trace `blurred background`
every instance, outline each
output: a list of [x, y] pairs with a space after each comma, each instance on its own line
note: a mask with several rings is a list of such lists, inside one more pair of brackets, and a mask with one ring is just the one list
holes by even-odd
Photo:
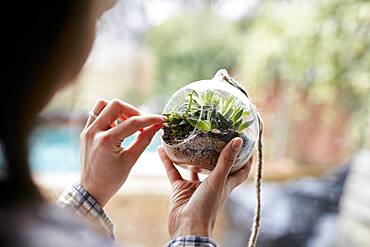
[[[57, 95], [41, 115], [39, 124], [30, 141], [32, 167], [37, 181], [52, 201], [63, 188], [79, 179], [79, 135], [87, 118], [87, 113], [97, 98], [118, 98], [133, 104], [146, 113], [159, 113], [173, 92], [190, 82], [213, 77], [216, 71], [223, 68], [244, 85], [254, 100], [265, 123], [264, 143], [265, 143], [262, 229], [259, 246], [333, 246], [335, 232], [351, 229], [352, 238], [344, 238], [338, 243], [353, 243], [345, 246], [370, 246], [370, 194], [365, 190], [370, 166], [370, 2], [359, 0], [292, 1], [227, 0], [121, 0], [98, 22], [96, 40], [92, 52], [76, 82]], [[157, 135], [135, 167], [126, 184], [107, 206], [108, 213], [116, 224], [117, 241], [126, 246], [161, 246], [169, 240], [167, 232], [167, 205], [170, 187], [156, 151], [160, 141]], [[254, 205], [253, 173], [250, 180], [233, 194], [217, 224], [215, 238], [223, 246], [244, 246], [248, 238]], [[362, 201], [352, 206], [344, 202], [358, 200]], [[125, 145], [132, 141], [133, 137], [125, 141]]]

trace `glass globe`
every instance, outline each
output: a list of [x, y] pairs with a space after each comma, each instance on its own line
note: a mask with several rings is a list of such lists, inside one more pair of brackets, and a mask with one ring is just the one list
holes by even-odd
[[235, 137], [240, 137], [243, 141], [243, 145], [234, 165], [231, 172], [239, 170], [248, 160], [255, 149], [258, 141], [259, 125], [255, 107], [251, 101], [240, 89], [226, 81], [225, 76], [229, 78], [226, 70], [219, 70], [213, 78], [209, 80], [195, 81], [183, 87], [173, 94], [164, 108], [163, 113], [168, 119], [163, 128], [161, 139], [165, 151], [169, 157], [174, 163], [187, 169], [202, 173], [209, 173], [215, 167], [218, 158], [221, 151], [229, 141]]

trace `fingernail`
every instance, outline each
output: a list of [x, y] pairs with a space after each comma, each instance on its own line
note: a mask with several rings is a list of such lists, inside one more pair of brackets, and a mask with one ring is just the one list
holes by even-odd
[[241, 138], [235, 138], [232, 143], [232, 149], [235, 151], [240, 151], [240, 150], [242, 146], [243, 142]]
[[161, 118], [162, 120], [166, 121], [167, 119], [167, 117], [162, 115]]

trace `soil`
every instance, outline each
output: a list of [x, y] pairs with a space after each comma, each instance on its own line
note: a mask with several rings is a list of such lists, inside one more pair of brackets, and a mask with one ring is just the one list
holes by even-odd
[[190, 134], [192, 131], [186, 132], [186, 134], [174, 136], [173, 133], [173, 129], [169, 126], [164, 125], [162, 129], [163, 129], [164, 133], [162, 137], [162, 138], [165, 142], [166, 143], [170, 145], [174, 145], [178, 144], [182, 142], [186, 139], [187, 139]]
[[241, 135], [237, 132], [231, 130], [226, 132], [221, 132], [218, 130], [214, 130], [207, 132], [197, 132], [192, 136], [188, 136], [182, 139], [175, 139], [170, 137], [168, 130], [166, 136], [166, 129], [164, 129], [164, 134], [162, 138], [165, 143], [164, 147], [169, 158], [175, 163], [186, 168], [198, 172], [209, 173], [206, 171], [212, 171], [216, 164], [221, 151], [229, 141], [238, 136], [243, 139], [243, 146], [235, 164], [235, 170], [239, 169], [244, 163], [251, 150], [252, 142], [246, 135]]
[[[219, 130], [215, 129], [214, 130], [207, 132], [198, 132], [199, 137], [209, 137], [219, 139], [219, 140], [224, 142], [228, 142], [235, 137], [239, 136], [239, 133], [235, 131], [231, 130], [230, 130], [226, 132], [220, 132]], [[163, 129], [164, 133], [162, 137], [162, 138], [167, 144], [171, 145], [175, 145], [181, 143], [188, 138], [191, 133], [187, 133], [186, 135], [174, 137], [172, 134], [172, 130], [170, 127], [164, 126]]]

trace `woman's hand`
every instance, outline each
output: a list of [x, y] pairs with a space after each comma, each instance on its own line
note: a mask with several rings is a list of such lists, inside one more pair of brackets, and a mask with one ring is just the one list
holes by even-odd
[[[140, 112], [132, 106], [122, 101], [116, 99], [108, 101], [102, 99], [97, 101], [92, 111], [97, 117], [90, 116], [84, 129], [81, 134], [81, 161], [82, 167], [81, 184], [96, 200], [103, 207], [118, 190], [126, 180], [131, 169], [141, 154], [150, 143], [155, 133], [162, 127], [165, 117], [158, 115], [140, 115]], [[137, 131], [141, 131], [136, 140], [127, 148], [121, 146], [122, 141]], [[119, 125], [114, 124], [117, 119], [123, 120]]]
[[191, 171], [190, 181], [183, 179], [178, 171], [166, 154], [163, 148], [159, 148], [159, 154], [163, 162], [167, 172], [168, 177], [172, 186], [172, 195], [170, 201], [170, 207], [168, 228], [171, 238], [187, 235], [211, 236], [216, 218], [219, 211], [223, 206], [228, 196], [233, 189], [244, 181], [248, 176], [252, 162], [251, 158], [246, 165], [234, 174], [228, 175], [242, 146], [242, 138], [235, 138], [227, 144], [221, 153], [216, 166], [212, 172], [204, 181], [200, 182], [197, 173]]

